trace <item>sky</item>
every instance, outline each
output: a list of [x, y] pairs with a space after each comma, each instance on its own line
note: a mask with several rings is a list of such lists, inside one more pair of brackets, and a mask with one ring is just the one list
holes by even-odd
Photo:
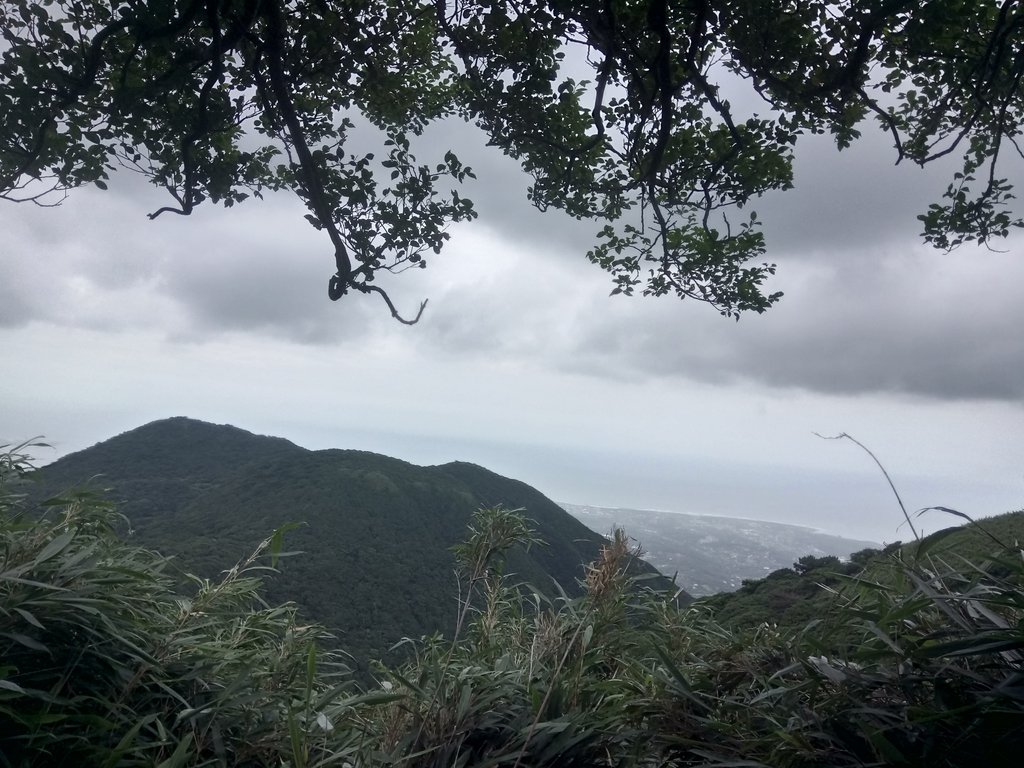
[[[0, 445], [42, 436], [52, 447], [33, 450], [41, 464], [161, 417], [187, 416], [287, 438], [305, 447], [369, 449], [425, 465], [463, 459], [529, 483], [559, 502], [777, 520], [882, 543], [911, 538], [896, 499], [872, 458], [850, 441], [819, 438], [846, 432], [871, 449], [889, 472], [909, 512], [940, 504], [979, 517], [1024, 508], [1024, 238], [1015, 234], [996, 251], [966, 246], [948, 255], [922, 244], [916, 217], [944, 190], [950, 168], [896, 167], [885, 136], [871, 133], [843, 154], [816, 136], [799, 145], [794, 189], [759, 201], [770, 260], [780, 265], [770, 289], [786, 292], [775, 309], [734, 322], [695, 302], [610, 295], [611, 279], [584, 258], [595, 228], [528, 205], [525, 176], [466, 127], [452, 126], [426, 138], [440, 156], [450, 138], [479, 177], [465, 192], [478, 204], [479, 220], [453, 229], [451, 243], [429, 266], [382, 282], [406, 314], [430, 298], [422, 322], [410, 328], [393, 321], [377, 296], [326, 299], [333, 258], [328, 241], [305, 222], [301, 205], [285, 194], [227, 209], [203, 207], [190, 217], [145, 218], [166, 201], [137, 177], [117, 173], [108, 190], [78, 189], [59, 208], [0, 203]], [[959, 521], [930, 511], [914, 521], [926, 533]]]

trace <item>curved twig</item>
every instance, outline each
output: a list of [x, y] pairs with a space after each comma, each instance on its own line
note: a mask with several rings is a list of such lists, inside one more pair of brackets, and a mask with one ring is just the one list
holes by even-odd
[[420, 306], [414, 318], [410, 320], [402, 317], [395, 307], [392, 301], [384, 289], [374, 285], [359, 284], [354, 287], [365, 293], [375, 292], [381, 296], [387, 305], [394, 319], [406, 325], [414, 325], [419, 321], [429, 300], [425, 299], [421, 302]]

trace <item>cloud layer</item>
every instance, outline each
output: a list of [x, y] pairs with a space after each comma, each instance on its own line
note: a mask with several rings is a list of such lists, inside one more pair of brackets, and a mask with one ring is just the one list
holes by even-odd
[[[209, 208], [188, 219], [166, 216], [150, 223], [144, 216], [162, 201], [136, 179], [116, 177], [113, 192], [79, 191], [59, 210], [3, 205], [0, 214], [5, 237], [0, 259], [0, 326], [11, 328], [33, 323], [104, 330], [150, 330], [184, 342], [199, 342], [239, 333], [305, 345], [373, 348], [412, 343], [446, 359], [503, 358], [515, 363], [612, 379], [654, 376], [706, 382], [740, 382], [834, 394], [896, 393], [934, 398], [1020, 401], [1024, 395], [1024, 304], [1018, 297], [1024, 274], [1020, 237], [1009, 241], [1006, 254], [966, 248], [953, 254], [931, 253], [918, 243], [916, 216], [943, 187], [942, 172], [893, 167], [882, 137], [869, 136], [859, 148], [839, 156], [820, 139], [809, 140], [799, 156], [795, 190], [766, 199], [759, 208], [778, 273], [773, 287], [787, 292], [782, 304], [765, 314], [732, 322], [695, 303], [607, 296], [611, 281], [583, 258], [593, 227], [554, 213], [541, 215], [524, 201], [527, 180], [511, 161], [482, 146], [474, 130], [458, 126], [443, 137], [456, 143], [481, 180], [467, 192], [477, 198], [482, 220], [457, 231], [448, 252], [432, 260], [430, 267], [385, 281], [400, 308], [414, 309], [423, 297], [432, 300], [422, 324], [412, 330], [394, 323], [376, 297], [347, 297], [335, 305], [326, 300], [326, 283], [332, 269], [327, 240], [304, 223], [300, 204], [282, 195], [227, 211]], [[427, 150], [440, 136], [427, 136]]]

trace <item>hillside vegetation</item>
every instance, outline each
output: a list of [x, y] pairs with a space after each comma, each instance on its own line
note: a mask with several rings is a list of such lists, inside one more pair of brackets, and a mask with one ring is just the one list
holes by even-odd
[[25, 496], [29, 484], [22, 456], [0, 456], [0, 762], [13, 766], [402, 766], [422, 768], [690, 767], [1017, 766], [1024, 743], [1024, 562], [1019, 546], [992, 545], [979, 563], [931, 555], [927, 541], [913, 551], [887, 554], [887, 578], [851, 577], [838, 608], [798, 631], [766, 622], [748, 629], [721, 625], [700, 602], [682, 610], [628, 573], [635, 554], [618, 532], [583, 573], [576, 596], [525, 595], [501, 574], [504, 557], [535, 543], [537, 533], [522, 515], [498, 508], [478, 511], [455, 552], [457, 625], [452, 635], [412, 641], [406, 663], [376, 669], [376, 682], [365, 688], [352, 681], [340, 658], [325, 651], [323, 631], [298, 618], [294, 605], [268, 606], [260, 597], [260, 574], [297, 561], [277, 561], [289, 534], [271, 533], [250, 557], [214, 580], [191, 578], [181, 587], [165, 558], [118, 537], [116, 512], [94, 495], [70, 494], [38, 507]]
[[[918, 561], [932, 573], [956, 572], [978, 566], [996, 573], [1005, 573], [1008, 569], [992, 553], [1014, 551], [1024, 540], [1024, 511], [987, 518], [973, 524], [946, 528], [926, 537], [919, 543], [894, 543], [882, 549], [866, 548], [855, 553], [845, 563], [833, 556], [803, 556], [789, 568], [778, 569], [762, 579], [745, 580], [739, 590], [703, 598], [701, 604], [712, 611], [718, 622], [735, 627], [754, 627], [766, 623], [797, 629], [828, 616], [837, 614], [865, 582], [890, 583], [902, 573], [902, 563]], [[943, 511], [931, 509], [930, 514], [941, 515]]]
[[[56, 461], [39, 471], [37, 497], [56, 494], [85, 483], [117, 502], [129, 525], [131, 542], [174, 557], [173, 570], [214, 578], [256, 547], [268, 533], [291, 523], [300, 524], [288, 533], [288, 549], [302, 552], [278, 575], [266, 581], [265, 594], [272, 603], [294, 601], [305, 618], [328, 626], [365, 672], [368, 659], [381, 657], [397, 642], [442, 631], [451, 634], [457, 615], [455, 560], [450, 548], [462, 538], [474, 511], [483, 507], [526, 508], [543, 544], [510, 554], [506, 571], [550, 597], [558, 592], [555, 583], [574, 595], [585, 564], [597, 557], [604, 540], [530, 486], [464, 462], [424, 468], [377, 454], [346, 450], [309, 451], [279, 438], [258, 436], [237, 428], [174, 417], [152, 423]], [[633, 567], [653, 575], [654, 571], [638, 561]]]

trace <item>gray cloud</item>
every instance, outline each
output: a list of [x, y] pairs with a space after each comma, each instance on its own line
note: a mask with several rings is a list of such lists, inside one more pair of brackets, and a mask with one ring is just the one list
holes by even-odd
[[16, 310], [5, 306], [4, 321], [7, 325], [22, 325], [36, 321], [95, 328], [116, 326], [115, 315], [131, 314], [145, 285], [154, 282], [159, 268], [158, 260], [146, 250], [146, 240], [142, 233], [124, 219], [125, 206], [112, 197], [110, 205], [96, 213], [85, 199], [53, 209], [42, 209], [26, 204], [0, 206], [0, 224], [5, 234], [0, 263], [5, 290], [17, 295]]
[[109, 193], [81, 189], [59, 209], [0, 206], [0, 224], [6, 231], [6, 244], [0, 255], [0, 269], [6, 274], [0, 292], [9, 294], [0, 313], [0, 325], [21, 325], [35, 321], [88, 328], [156, 328], [175, 338], [197, 340], [221, 333], [241, 331], [304, 342], [333, 343], [365, 333], [379, 300], [328, 302], [326, 284], [334, 268], [329, 242], [305, 223], [300, 206], [282, 195], [227, 211], [216, 208], [200, 209], [189, 218], [166, 215], [150, 222], [145, 215], [163, 202], [162, 196], [126, 173], [114, 180], [127, 182], [121, 193], [114, 182]]
[[287, 338], [304, 342], [328, 342], [340, 340], [342, 324], [352, 325], [354, 307], [348, 306], [341, 312], [327, 300], [326, 287], [333, 263], [324, 255], [324, 244], [300, 231], [304, 223], [299, 214], [297, 223], [271, 210], [258, 217], [244, 216], [236, 218], [232, 224], [188, 230], [177, 237], [173, 266], [164, 271], [158, 290], [184, 307], [188, 320], [183, 334], [200, 338], [223, 331], [241, 331]]
[[[771, 260], [780, 263], [772, 288], [787, 292], [780, 305], [761, 316], [746, 317], [738, 324], [721, 319], [706, 307], [670, 300], [607, 298], [607, 279], [581, 257], [589, 241], [570, 227], [543, 238], [551, 230], [533, 221], [538, 214], [511, 199], [512, 183], [500, 185], [494, 199], [502, 199], [502, 215], [485, 221], [502, 240], [519, 244], [526, 238], [538, 244], [495, 284], [479, 283], [436, 309], [433, 344], [471, 354], [478, 350], [524, 358], [540, 355], [562, 370], [586, 370], [596, 375], [633, 378], [654, 375], [710, 382], [744, 381], [835, 394], [898, 393], [942, 399], [972, 398], [1021, 401], [1024, 397], [1024, 338], [1014, 330], [1024, 325], [1024, 311], [1017, 288], [1024, 279], [1020, 237], [1007, 243], [1004, 254], [968, 247], [947, 255], [923, 245], [916, 216], [939, 197], [956, 165], [955, 161], [922, 169], [909, 165], [894, 166], [895, 153], [887, 136], [870, 128], [852, 149], [839, 153], [827, 137], [806, 137], [799, 146], [795, 189], [759, 201]], [[502, 158], [494, 166], [499, 178], [513, 179], [518, 172]], [[487, 311], [479, 322], [466, 322], [467, 306]], [[552, 268], [561, 274], [545, 285]]]
[[1024, 325], [1024, 307], [1017, 298], [1024, 270], [1019, 257], [967, 251], [947, 256], [922, 250], [914, 217], [943, 189], [945, 169], [894, 168], [884, 135], [870, 134], [857, 148], [841, 155], [816, 136], [802, 144], [795, 190], [766, 199], [759, 208], [771, 251], [781, 267], [772, 287], [787, 292], [781, 306], [734, 324], [689, 301], [608, 298], [609, 278], [584, 259], [592, 228], [557, 213], [540, 214], [525, 201], [526, 177], [511, 160], [487, 147], [477, 129], [457, 122], [423, 138], [422, 156], [454, 145], [481, 178], [467, 193], [478, 200], [482, 220], [458, 229], [447, 252], [431, 260], [431, 267], [383, 280], [401, 310], [411, 314], [422, 297], [432, 300], [422, 324], [410, 330], [393, 322], [377, 297], [352, 296], [334, 304], [326, 300], [326, 281], [333, 269], [326, 237], [307, 226], [301, 205], [291, 196], [276, 195], [229, 210], [207, 207], [188, 218], [166, 215], [151, 223], [144, 215], [164, 203], [163, 196], [127, 174], [114, 179], [110, 194], [83, 189], [57, 211], [0, 205], [5, 244], [0, 254], [0, 324], [9, 327], [34, 321], [101, 329], [152, 329], [176, 340], [199, 341], [236, 332], [315, 345], [385, 344], [408, 338], [446, 359], [498, 358], [609, 377], [660, 376], [710, 382], [745, 381], [831, 393], [906, 393], [938, 398], [1020, 399], [1024, 394], [1024, 344], [1013, 330]]
[[17, 327], [26, 323], [27, 319], [32, 313], [24, 288], [9, 278], [0, 285], [0, 327]]
[[1024, 278], [1024, 264], [1013, 257], [981, 253], [942, 257], [919, 252], [876, 260], [871, 269], [801, 269], [797, 263], [787, 265], [800, 278], [782, 304], [761, 317], [745, 318], [738, 323], [719, 321], [685, 307], [664, 306], [631, 313], [606, 301], [607, 310], [592, 313], [598, 318], [573, 351], [589, 370], [605, 375], [625, 369], [636, 375], [679, 377], [718, 383], [742, 381], [834, 394], [899, 393], [946, 399], [1024, 400], [1024, 337], [1015, 330], [1024, 326], [1024, 308], [1019, 301], [1017, 287]]
[[771, 193], [753, 205], [764, 225], [769, 261], [782, 256], [786, 258], [832, 259], [836, 252], [863, 251], [893, 240], [912, 245], [920, 242], [921, 225], [916, 217], [925, 212], [929, 203], [938, 202], [955, 169], [955, 162], [945, 161], [922, 168], [906, 163], [895, 166], [896, 155], [889, 136], [868, 125], [862, 138], [840, 153], [828, 136], [806, 136], [799, 139], [794, 167], [794, 188], [784, 192]]
[[481, 221], [507, 242], [527, 247], [557, 245], [564, 246], [567, 253], [581, 258], [596, 240], [596, 233], [602, 226], [594, 222], [576, 220], [557, 210], [542, 212], [529, 202], [527, 192], [532, 180], [516, 160], [505, 155], [498, 149], [487, 145], [487, 135], [474, 126], [455, 119], [430, 128], [420, 140], [425, 149], [443, 154], [446, 149], [452, 148], [463, 162], [473, 168], [478, 179], [467, 181], [460, 193], [473, 200]]

